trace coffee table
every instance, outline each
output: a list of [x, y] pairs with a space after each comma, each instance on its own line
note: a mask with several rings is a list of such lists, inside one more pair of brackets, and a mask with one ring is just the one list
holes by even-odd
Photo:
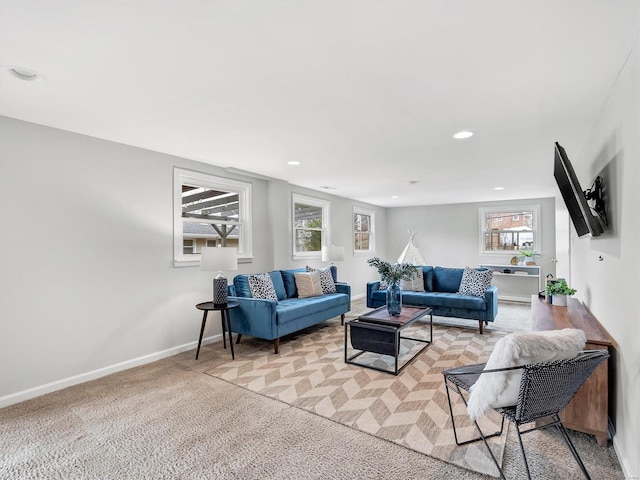
[[[432, 308], [411, 307], [403, 306], [400, 316], [392, 316], [388, 314], [387, 307], [383, 306], [356, 319], [345, 323], [345, 342], [344, 351], [345, 363], [357, 365], [392, 374], [397, 375], [412, 361], [432, 343], [433, 334], [432, 313]], [[354, 361], [356, 358], [368, 352], [392, 356], [394, 360], [394, 370], [381, 368], [376, 366]], [[402, 331], [426, 315], [429, 315], [429, 340], [419, 338], [402, 336]], [[426, 344], [414, 353], [399, 368], [400, 341], [405, 339]], [[349, 336], [353, 349], [360, 351], [352, 355], [348, 356], [348, 348]]]

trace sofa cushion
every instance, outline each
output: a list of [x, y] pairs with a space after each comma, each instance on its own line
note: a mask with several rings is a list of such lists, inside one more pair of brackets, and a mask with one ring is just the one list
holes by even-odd
[[267, 273], [262, 273], [260, 274], [252, 274], [248, 275], [248, 282], [252, 297], [259, 299], [268, 299], [278, 301], [277, 295], [270, 275]]
[[319, 272], [321, 286], [323, 293], [326, 294], [337, 293], [335, 286], [334, 278], [331, 271], [330, 266], [322, 269], [318, 269], [307, 266], [306, 268], [307, 272]]
[[282, 276], [287, 298], [294, 298], [298, 297], [296, 284], [295, 282], [294, 273], [299, 272], [304, 272], [307, 270], [304, 268], [297, 269], [281, 270]]
[[268, 272], [272, 280], [277, 297], [279, 301], [286, 299], [286, 292], [281, 272], [280, 270], [275, 270], [277, 271]]
[[403, 292], [402, 298], [403, 304], [419, 306], [441, 307], [482, 311], [486, 310], [486, 302], [484, 297], [480, 297], [468, 295], [461, 295], [457, 293], [443, 292]]
[[407, 280], [401, 279], [400, 286], [403, 291], [425, 291], [424, 274], [422, 268], [418, 267], [417, 271], [412, 274], [411, 279]]
[[436, 266], [434, 269], [433, 287], [433, 291], [438, 292], [451, 292], [453, 293], [458, 292], [463, 273], [463, 268], [449, 268]]
[[465, 267], [458, 292], [459, 294], [466, 295], [470, 295], [484, 297], [486, 289], [491, 285], [493, 271], [486, 269], [478, 269]]
[[433, 278], [434, 270], [432, 266], [422, 266], [423, 275], [424, 281], [424, 290], [427, 291], [433, 291]]
[[242, 297], [251, 298], [251, 292], [248, 281], [248, 274], [239, 274], [234, 277], [233, 282], [236, 293], [237, 296]]
[[276, 308], [276, 320], [279, 325], [296, 320], [307, 315], [311, 315], [343, 305], [348, 301], [347, 296], [343, 294], [331, 294], [317, 297], [305, 298], [289, 298], [279, 302]]
[[319, 296], [323, 296], [323, 291], [320, 279], [320, 274], [316, 271], [314, 272], [298, 272], [294, 273], [295, 280], [299, 298], [305, 298]]

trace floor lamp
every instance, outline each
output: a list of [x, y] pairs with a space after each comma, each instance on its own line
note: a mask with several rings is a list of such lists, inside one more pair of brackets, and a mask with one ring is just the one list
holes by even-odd
[[331, 262], [330, 267], [335, 267], [330, 269], [335, 271], [335, 275], [331, 274], [334, 276], [334, 282], [337, 281], [337, 268], [333, 262], [338, 261], [344, 261], [344, 246], [331, 246], [326, 246], [322, 247], [321, 252], [321, 261], [326, 262]]
[[228, 295], [227, 288], [228, 282], [226, 277], [224, 276], [223, 271], [233, 271], [238, 270], [237, 257], [237, 249], [234, 247], [202, 247], [200, 269], [206, 271], [219, 271], [213, 280], [213, 303], [215, 307], [223, 307], [227, 305]]

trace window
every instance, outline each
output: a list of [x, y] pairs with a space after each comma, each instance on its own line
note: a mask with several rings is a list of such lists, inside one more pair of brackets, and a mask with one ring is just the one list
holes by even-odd
[[353, 227], [354, 249], [354, 253], [364, 253], [369, 254], [375, 250], [374, 222], [375, 218], [375, 212], [368, 210], [354, 207], [353, 214]]
[[329, 202], [322, 200], [293, 194], [292, 205], [293, 203], [293, 254], [294, 258], [320, 257], [321, 253], [321, 247], [329, 244]]
[[176, 168], [174, 172], [174, 266], [199, 265], [199, 256], [203, 247], [220, 246], [237, 247], [239, 258], [252, 258], [251, 217], [251, 184]]
[[486, 207], [480, 208], [480, 253], [495, 254], [505, 253], [514, 255], [514, 251], [523, 250], [532, 250], [539, 251], [539, 205], [532, 206], [502, 207]]

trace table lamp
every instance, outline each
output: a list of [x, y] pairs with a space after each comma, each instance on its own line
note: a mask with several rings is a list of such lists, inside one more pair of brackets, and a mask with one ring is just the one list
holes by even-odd
[[200, 270], [211, 271], [219, 271], [213, 281], [213, 303], [215, 307], [221, 307], [226, 306], [228, 297], [227, 288], [228, 282], [222, 271], [234, 271], [238, 269], [237, 258], [237, 249], [234, 247], [203, 247], [201, 253], [201, 259]]
[[337, 280], [337, 268], [333, 262], [336, 261], [344, 261], [344, 246], [335, 246], [323, 246], [321, 250], [321, 261], [326, 262], [331, 262], [330, 267], [331, 272], [334, 282], [338, 281]]

